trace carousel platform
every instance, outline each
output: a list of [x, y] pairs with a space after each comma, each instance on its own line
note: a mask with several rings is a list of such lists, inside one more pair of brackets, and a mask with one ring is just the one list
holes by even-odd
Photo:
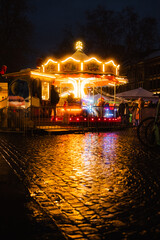
[[80, 127], [64, 126], [49, 126], [51, 127], [45, 126], [37, 126], [36, 128], [32, 129], [21, 130], [19, 129], [0, 129], [0, 133], [6, 133], [11, 134], [9, 133], [18, 134], [31, 135], [54, 135], [73, 134], [84, 134], [88, 132], [94, 133], [107, 132], [117, 131], [125, 129], [132, 126], [124, 124], [120, 124], [122, 125], [118, 125], [101, 127], [90, 126], [88, 127], [84, 127], [78, 126]]
[[58, 125], [47, 127], [49, 126], [38, 126], [34, 132], [35, 133], [53, 135], [70, 134], [84, 134], [88, 132], [97, 133], [101, 132], [116, 131], [124, 129], [129, 126], [125, 124], [120, 124], [122, 125], [104, 126], [92, 126], [84, 127], [78, 126], [74, 127], [70, 126], [58, 126]]
[[77, 134], [83, 133], [85, 132], [83, 127], [79, 127], [63, 126], [56, 125], [52, 126], [37, 126], [35, 131], [34, 132], [46, 134], [50, 135], [53, 134], [57, 135], [64, 134], [79, 133]]

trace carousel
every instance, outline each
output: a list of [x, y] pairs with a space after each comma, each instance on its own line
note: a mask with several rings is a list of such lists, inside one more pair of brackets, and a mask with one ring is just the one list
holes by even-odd
[[[54, 85], [60, 87], [60, 89], [63, 87], [70, 87], [72, 90], [76, 98], [83, 98], [86, 96], [85, 89], [90, 86], [97, 87], [110, 85], [111, 86], [115, 86], [121, 84], [125, 84], [128, 80], [123, 77], [119, 77], [119, 71], [120, 65], [116, 64], [112, 59], [107, 61], [98, 59], [94, 56], [88, 57], [83, 51], [83, 44], [79, 40], [76, 44], [76, 52], [72, 55], [66, 58], [60, 60], [52, 59], [48, 59], [43, 63], [39, 69], [35, 71], [31, 71], [31, 77], [38, 77], [42, 79], [50, 80]], [[45, 96], [42, 97], [45, 98]], [[49, 84], [48, 87], [49, 89]]]
[[[115, 117], [115, 115], [107, 112], [107, 114], [101, 112], [100, 116], [97, 110], [96, 112], [97, 107], [105, 106], [105, 100], [102, 93], [102, 87], [107, 86], [113, 87], [114, 91], [114, 94], [112, 103], [107, 103], [107, 110], [112, 109], [113, 110], [116, 100], [116, 86], [127, 83], [127, 79], [124, 77], [119, 75], [120, 65], [111, 59], [106, 60], [98, 58], [94, 56], [87, 56], [83, 51], [83, 45], [81, 41], [77, 41], [75, 47], [77, 51], [73, 54], [60, 59], [52, 58], [47, 59], [39, 66], [35, 69], [31, 69], [21, 70], [21, 72], [5, 74], [6, 79], [8, 79], [9, 85], [8, 97], [9, 101], [8, 106], [22, 107], [26, 108], [31, 107], [39, 107], [49, 105], [51, 98], [51, 89], [53, 85], [59, 93], [60, 99], [59, 103], [57, 105], [57, 117], [62, 117], [65, 111], [68, 111], [70, 115], [81, 115], [83, 111], [90, 112], [93, 116], [108, 117]], [[94, 89], [99, 89], [100, 96], [97, 102], [95, 102], [94, 93]], [[20, 93], [16, 92], [18, 88], [22, 92]], [[68, 101], [72, 97], [72, 101]], [[23, 101], [19, 101], [21, 97]]]
[[[81, 103], [80, 107], [75, 108], [76, 104], [75, 104], [74, 108], [68, 108], [68, 111], [75, 111], [80, 112], [83, 107], [83, 109], [87, 108], [91, 112], [91, 107], [97, 105], [101, 106], [104, 101], [102, 94], [102, 87], [106, 86], [110, 86], [114, 88], [114, 104], [116, 97], [116, 86], [118, 85], [127, 83], [127, 78], [119, 76], [120, 65], [116, 64], [112, 59], [106, 60], [98, 59], [94, 56], [87, 56], [83, 51], [83, 45], [81, 41], [77, 41], [76, 44], [76, 52], [72, 55], [66, 57], [62, 59], [56, 59], [50, 58], [43, 62], [43, 64], [35, 71], [31, 71], [31, 77], [35, 77], [40, 79], [43, 81], [42, 88], [42, 99], [45, 100], [49, 99], [49, 94], [50, 84], [54, 84], [59, 90], [59, 93], [61, 97], [59, 104], [62, 107], [66, 101], [66, 97], [71, 94], [73, 94], [75, 99]], [[101, 96], [99, 99], [98, 103], [95, 102], [94, 97], [94, 89], [100, 88], [100, 92]], [[92, 87], [92, 95], [89, 91]], [[113, 101], [110, 108], [113, 109]], [[96, 116], [96, 111], [93, 111], [95, 114]], [[62, 108], [61, 111], [65, 111]]]

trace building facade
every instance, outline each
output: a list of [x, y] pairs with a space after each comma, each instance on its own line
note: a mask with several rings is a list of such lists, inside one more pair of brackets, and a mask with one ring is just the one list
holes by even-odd
[[121, 92], [130, 90], [141, 87], [154, 93], [160, 93], [160, 50], [158, 50], [149, 55], [142, 60], [136, 63], [132, 64], [123, 64], [121, 67], [121, 75], [123, 75], [127, 76], [128, 82], [125, 86], [120, 86], [117, 88], [117, 92]]

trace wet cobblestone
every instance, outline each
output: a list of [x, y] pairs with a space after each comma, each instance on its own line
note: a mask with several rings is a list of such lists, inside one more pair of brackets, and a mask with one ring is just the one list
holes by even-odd
[[[122, 130], [124, 131], [105, 133], [94, 133], [51, 136], [34, 136], [30, 137], [1, 135], [0, 151], [5, 159], [9, 162], [20, 178], [27, 187], [31, 196], [50, 219], [49, 225], [51, 226], [53, 220], [68, 239], [147, 239], [160, 239], [160, 178], [159, 174], [160, 170], [160, 155], [158, 151], [152, 151], [140, 145], [136, 137], [136, 133], [135, 129]], [[43, 224], [44, 214], [40, 214], [38, 218]], [[36, 214], [36, 209], [32, 214]]]

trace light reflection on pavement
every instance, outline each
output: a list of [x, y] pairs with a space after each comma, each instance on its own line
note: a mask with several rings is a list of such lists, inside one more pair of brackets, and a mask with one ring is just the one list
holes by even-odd
[[31, 195], [40, 205], [43, 209], [56, 223], [66, 236], [72, 239], [136, 239], [146, 239], [150, 236], [154, 239], [159, 239], [160, 233], [159, 231], [160, 227], [159, 182], [160, 160], [159, 153], [148, 151], [140, 146], [133, 129], [124, 131], [108, 133], [96, 133], [63, 135], [53, 136], [41, 136], [27, 137], [17, 136], [16, 142], [14, 136], [2, 136], [1, 146], [1, 150], [6, 158], [8, 158], [13, 167], [21, 177], [23, 182], [28, 188]]

